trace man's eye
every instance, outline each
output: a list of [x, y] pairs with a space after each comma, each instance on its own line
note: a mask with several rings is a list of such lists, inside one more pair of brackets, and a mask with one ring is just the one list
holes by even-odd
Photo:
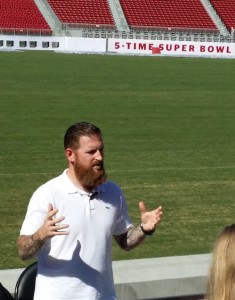
[[87, 152], [90, 154], [95, 154], [97, 152], [94, 150]]

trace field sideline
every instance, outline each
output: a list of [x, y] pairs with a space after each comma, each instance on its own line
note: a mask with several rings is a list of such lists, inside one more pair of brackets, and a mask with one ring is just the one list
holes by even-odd
[[0, 166], [1, 254], [0, 269], [16, 268], [28, 265], [18, 260], [15, 243], [29, 199], [36, 188], [49, 179], [61, 173], [66, 166], [63, 150], [63, 135], [68, 126], [74, 122], [83, 120], [93, 122], [101, 128], [104, 134], [106, 167], [109, 178], [121, 186], [127, 199], [132, 220], [137, 225], [139, 221], [138, 201], [143, 200], [150, 209], [162, 204], [164, 211], [164, 218], [155, 235], [146, 239], [145, 244], [131, 252], [125, 253], [114, 244], [113, 253], [113, 260], [166, 256], [208, 253], [218, 232], [224, 225], [234, 222], [235, 204], [235, 86], [235, 61], [218, 59], [120, 56], [88, 55], [67, 55], [59, 53], [30, 51], [31, 52], [0, 52], [0, 111], [1, 137]]

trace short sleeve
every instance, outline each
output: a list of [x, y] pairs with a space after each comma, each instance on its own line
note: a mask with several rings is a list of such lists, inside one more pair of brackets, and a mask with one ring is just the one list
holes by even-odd
[[46, 191], [42, 188], [38, 188], [32, 196], [29, 202], [26, 214], [20, 231], [20, 235], [30, 235], [35, 233], [42, 225], [45, 219], [48, 209], [49, 200]]
[[128, 231], [128, 227], [129, 229], [132, 225], [132, 223], [128, 215], [128, 206], [126, 202], [125, 198], [122, 192], [120, 192], [120, 203], [119, 207], [117, 220], [115, 225], [113, 235], [119, 235], [123, 234]]

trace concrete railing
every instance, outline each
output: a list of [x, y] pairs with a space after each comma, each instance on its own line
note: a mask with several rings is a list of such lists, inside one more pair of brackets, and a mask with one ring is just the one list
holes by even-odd
[[[141, 259], [118, 261], [113, 261], [113, 266], [115, 286], [117, 294], [119, 300], [170, 299], [178, 299], [185, 300], [202, 299], [202, 295], [205, 293], [206, 281], [210, 259], [210, 254], [204, 254], [202, 255], [179, 256], [171, 257], [166, 257], [146, 259]], [[16, 282], [23, 269], [12, 269], [10, 270], [0, 270], [0, 281], [13, 295]]]

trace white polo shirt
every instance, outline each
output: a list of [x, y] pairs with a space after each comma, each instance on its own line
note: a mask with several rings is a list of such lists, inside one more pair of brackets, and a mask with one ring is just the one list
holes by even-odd
[[61, 175], [49, 181], [37, 189], [30, 200], [25, 218], [20, 233], [22, 235], [30, 235], [36, 232], [42, 225], [48, 210], [48, 205], [51, 203], [53, 207], [59, 210], [56, 217], [65, 216], [64, 224], [69, 224], [69, 235], [56, 236], [48, 240], [44, 245], [38, 255], [38, 275], [36, 281], [35, 295], [34, 300], [60, 300], [64, 299], [69, 300], [107, 300], [116, 299], [114, 287], [112, 268], [112, 236], [125, 233], [132, 224], [128, 216], [127, 204], [120, 188], [115, 184], [111, 182], [107, 182], [95, 189], [97, 193], [90, 199], [91, 195], [75, 187], [68, 177], [65, 170]]

